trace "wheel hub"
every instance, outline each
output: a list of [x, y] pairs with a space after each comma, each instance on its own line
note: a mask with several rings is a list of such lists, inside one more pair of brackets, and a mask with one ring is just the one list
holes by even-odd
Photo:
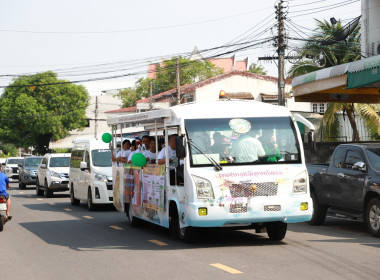
[[369, 217], [371, 227], [375, 230], [379, 230], [380, 228], [380, 207], [376, 206], [378, 205], [373, 205], [370, 210]]

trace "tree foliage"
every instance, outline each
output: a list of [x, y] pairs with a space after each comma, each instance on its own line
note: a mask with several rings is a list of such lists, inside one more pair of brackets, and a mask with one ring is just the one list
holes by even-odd
[[4, 153], [0, 154], [0, 158], [10, 156], [14, 157], [18, 155], [18, 150], [16, 146], [12, 144], [6, 144], [0, 143], [0, 150]]
[[262, 75], [267, 75], [267, 72], [263, 66], [258, 65], [254, 63], [253, 63], [249, 66], [249, 70], [248, 68], [247, 72], [254, 73]]
[[[321, 42], [330, 39], [335, 32], [343, 28], [339, 20], [336, 25], [332, 25], [327, 21], [316, 20], [317, 26], [309, 41], [305, 42], [300, 52], [303, 57], [307, 54], [316, 57], [323, 55], [326, 63], [321, 67], [317, 62], [318, 60], [303, 60], [298, 63], [293, 65], [289, 71], [290, 77], [294, 77], [305, 74], [325, 68], [354, 61], [360, 59], [360, 24], [354, 31], [345, 41], [340, 41], [333, 44], [324, 46]], [[372, 139], [378, 139], [380, 132], [380, 119], [377, 113], [380, 109], [379, 105], [359, 103], [361, 104], [343, 103], [328, 103], [326, 112], [324, 113], [319, 133], [321, 133], [324, 141], [339, 141], [342, 133], [342, 120], [339, 116], [347, 117], [353, 132], [351, 141], [362, 141], [357, 127], [356, 118], [360, 118], [364, 121], [368, 133]]]
[[89, 96], [87, 90], [82, 86], [74, 85], [63, 80], [59, 80], [56, 74], [50, 71], [30, 76], [22, 76], [15, 78], [11, 84], [6, 88], [0, 99], [0, 110], [1, 114], [0, 125], [0, 140], [6, 143], [13, 143], [18, 147], [34, 147], [39, 153], [43, 153], [47, 151], [50, 140], [57, 140], [67, 136], [70, 130], [79, 129], [83, 128], [87, 123], [85, 112], [88, 105]]
[[[123, 107], [134, 106], [140, 98], [148, 97], [150, 94], [150, 83], [153, 82], [153, 95], [175, 88], [176, 88], [176, 65], [177, 58], [175, 56], [169, 60], [165, 60], [162, 64], [157, 66], [155, 79], [147, 78], [142, 78], [137, 81], [135, 85], [135, 89], [131, 88], [120, 91], [118, 95], [123, 101]], [[179, 57], [180, 79], [180, 85], [190, 84], [216, 76], [223, 73], [222, 69], [214, 66], [211, 62], [207, 61], [199, 60], [192, 61], [192, 60]]]
[[341, 21], [339, 20], [334, 26], [325, 20], [321, 21], [316, 19], [317, 26], [313, 34], [307, 42], [305, 42], [301, 48], [300, 54], [304, 57], [308, 55], [316, 57], [323, 55], [326, 62], [322, 67], [315, 63], [316, 60], [306, 59], [294, 64], [289, 71], [289, 76], [293, 78], [297, 76], [321, 69], [354, 61], [360, 59], [360, 42], [361, 38], [360, 33], [360, 24], [345, 41], [340, 41], [330, 45], [323, 45], [321, 42], [329, 39], [336, 32], [342, 29]]

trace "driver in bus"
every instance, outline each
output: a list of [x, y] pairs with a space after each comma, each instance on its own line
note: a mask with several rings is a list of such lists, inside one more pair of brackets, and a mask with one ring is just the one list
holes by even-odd
[[256, 134], [251, 130], [251, 131], [244, 134], [241, 134], [239, 138], [232, 144], [232, 148], [231, 153], [229, 158], [232, 162], [234, 161], [237, 163], [254, 162], [258, 162], [259, 157], [265, 156], [265, 151], [260, 141], [256, 138]]

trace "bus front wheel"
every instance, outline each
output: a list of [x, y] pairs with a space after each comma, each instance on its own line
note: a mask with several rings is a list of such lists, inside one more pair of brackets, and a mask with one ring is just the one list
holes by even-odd
[[271, 223], [266, 223], [266, 227], [267, 233], [270, 239], [274, 241], [278, 241], [282, 240], [285, 236], [287, 231], [287, 224], [282, 222], [269, 222]]
[[171, 211], [170, 212], [170, 227], [171, 235], [173, 238], [178, 239], [186, 243], [190, 243], [194, 241], [195, 237], [195, 229], [191, 227], [185, 227], [181, 228], [180, 225], [180, 221], [177, 209], [176, 207], [172, 207]]

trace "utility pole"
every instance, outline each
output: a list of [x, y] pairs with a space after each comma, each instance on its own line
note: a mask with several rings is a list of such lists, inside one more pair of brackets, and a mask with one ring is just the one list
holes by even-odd
[[98, 122], [98, 96], [96, 96], [95, 105], [95, 130], [94, 134], [96, 140], [97, 138]]
[[285, 47], [284, 32], [284, 24], [283, 20], [284, 20], [283, 8], [282, 6], [283, 0], [281, 0], [278, 4], [277, 8], [278, 30], [278, 51], [277, 49], [278, 55], [278, 105], [280, 106], [284, 106], [285, 104], [285, 94], [284, 90], [285, 86], [284, 71], [284, 59], [285, 51], [286, 45]]
[[177, 56], [176, 63], [176, 74], [177, 90], [177, 104], [179, 105], [181, 102], [181, 97], [180, 80], [180, 72], [179, 63], [179, 59]]
[[285, 76], [284, 68], [285, 60], [289, 60], [292, 63], [297, 63], [294, 61], [299, 61], [303, 57], [298, 55], [289, 55], [285, 56], [285, 52], [286, 48], [284, 30], [284, 21], [286, 14], [284, 11], [284, 6], [282, 6], [285, 0], [280, 0], [276, 7], [275, 5], [276, 12], [277, 26], [278, 30], [277, 43], [276, 42], [278, 56], [270, 57], [259, 57], [258, 60], [278, 60], [278, 105], [285, 106], [285, 80], [284, 76]]
[[150, 93], [149, 108], [150, 112], [152, 109], [152, 102], [153, 88], [153, 83], [154, 82], [150, 81]]

